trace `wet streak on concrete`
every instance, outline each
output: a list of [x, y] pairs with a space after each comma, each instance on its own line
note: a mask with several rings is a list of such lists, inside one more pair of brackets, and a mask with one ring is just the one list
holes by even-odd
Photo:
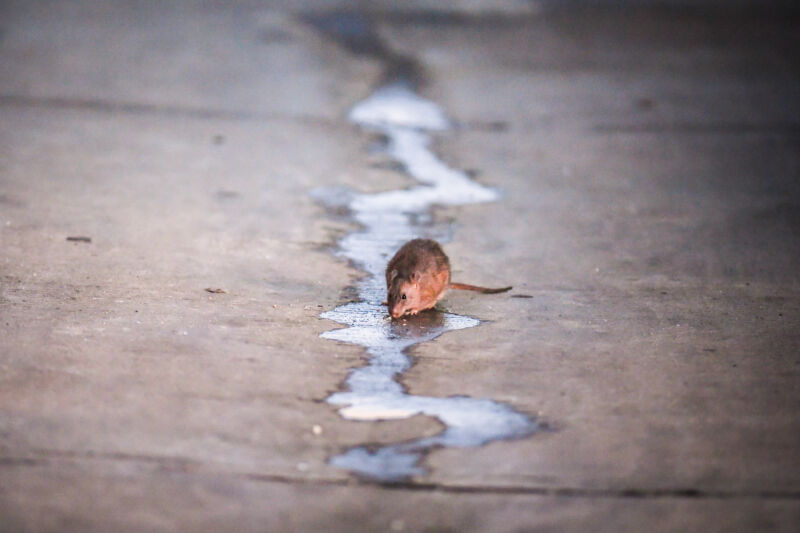
[[[383, 86], [351, 111], [350, 120], [386, 138], [386, 153], [421, 184], [409, 189], [370, 194], [361, 194], [338, 190], [317, 190], [313, 195], [331, 207], [346, 208], [364, 230], [347, 235], [339, 242], [340, 254], [369, 275], [357, 284], [356, 290], [361, 301], [343, 305], [320, 316], [350, 326], [323, 333], [322, 337], [365, 347], [371, 359], [367, 365], [352, 372], [344, 383], [348, 390], [331, 395], [326, 401], [341, 406], [340, 414], [348, 420], [371, 421], [408, 418], [420, 414], [438, 418], [446, 428], [438, 435], [376, 448], [360, 445], [330, 459], [330, 463], [372, 480], [394, 482], [424, 474], [421, 458], [432, 449], [441, 446], [464, 447], [480, 446], [494, 440], [520, 438], [530, 435], [539, 428], [537, 423], [509, 406], [489, 399], [477, 399], [464, 396], [444, 398], [409, 395], [396, 379], [413, 365], [407, 349], [417, 344], [433, 340], [445, 332], [478, 326], [478, 319], [433, 310], [404, 320], [391, 321], [382, 302], [385, 297], [384, 270], [388, 259], [407, 240], [420, 236], [447, 240], [447, 231], [426, 225], [432, 205], [458, 205], [497, 200], [497, 192], [475, 182], [464, 172], [447, 167], [429, 148], [430, 131], [442, 131], [450, 126], [438, 105], [419, 97], [411, 88], [415, 85], [395, 78], [393, 83]], [[366, 38], [367, 49], [391, 58], [395, 57], [369, 29], [356, 20], [349, 24], [339, 23], [350, 32], [355, 28]], [[349, 32], [344, 40], [353, 51], [361, 50], [361, 44], [349, 42]], [[387, 72], [390, 79], [399, 73], [390, 68]]]
[[385, 44], [374, 29], [374, 22], [368, 13], [360, 12], [343, 11], [318, 14], [308, 14], [301, 17], [303, 21], [309, 24], [328, 38], [337, 42], [353, 54], [370, 57], [382, 63], [384, 70], [381, 85], [396, 83], [408, 84], [412, 89], [419, 89], [423, 82], [423, 70], [413, 58], [397, 53]]
[[423, 184], [409, 189], [370, 194], [344, 194], [340, 191], [316, 190], [316, 196], [330, 205], [346, 205], [354, 218], [364, 229], [340, 240], [340, 253], [369, 275], [356, 285], [361, 302], [345, 304], [320, 316], [351, 327], [322, 333], [323, 338], [364, 346], [371, 358], [368, 365], [352, 372], [346, 381], [347, 391], [334, 394], [327, 399], [329, 403], [343, 406], [339, 414], [350, 420], [372, 421], [407, 418], [420, 414], [437, 417], [447, 428], [438, 435], [374, 449], [357, 447], [331, 459], [331, 464], [348, 469], [368, 478], [383, 481], [395, 481], [425, 473], [419, 465], [422, 455], [437, 446], [479, 446], [494, 440], [525, 437], [537, 429], [536, 423], [507, 405], [490, 400], [461, 397], [441, 398], [409, 395], [395, 379], [413, 364], [406, 351], [413, 345], [433, 340], [444, 332], [478, 326], [479, 320], [469, 317], [433, 311], [400, 321], [391, 321], [382, 302], [385, 296], [383, 273], [388, 258], [403, 242], [418, 236], [430, 236], [431, 229], [418, 224], [432, 205], [456, 205], [496, 200], [497, 193], [472, 181], [465, 173], [449, 168], [428, 149], [429, 130], [444, 129], [448, 124], [438, 107], [401, 86], [380, 88], [375, 94], [354, 108], [350, 118], [365, 127], [383, 134], [388, 138], [387, 153], [401, 163], [408, 173]]

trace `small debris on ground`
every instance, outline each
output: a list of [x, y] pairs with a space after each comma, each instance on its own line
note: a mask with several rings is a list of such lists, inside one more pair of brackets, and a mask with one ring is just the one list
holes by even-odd
[[89, 237], [83, 236], [67, 236], [65, 241], [76, 242], [80, 242], [91, 243], [92, 241], [93, 240]]
[[219, 294], [226, 294], [226, 292], [224, 289], [218, 288], [205, 288], [205, 291], [210, 293]]

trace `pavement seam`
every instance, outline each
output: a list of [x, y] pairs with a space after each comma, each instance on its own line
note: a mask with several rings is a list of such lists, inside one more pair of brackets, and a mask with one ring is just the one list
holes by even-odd
[[57, 97], [34, 97], [15, 94], [0, 94], [0, 107], [36, 108], [138, 115], [150, 115], [171, 118], [189, 118], [209, 120], [222, 120], [248, 122], [292, 121], [328, 126], [351, 127], [338, 120], [317, 116], [274, 113], [200, 107], [184, 106], [92, 99]]
[[277, 474], [232, 471], [209, 468], [209, 464], [195, 459], [173, 456], [160, 456], [114, 452], [72, 451], [66, 450], [39, 450], [37, 454], [23, 457], [13, 456], [0, 456], [0, 467], [39, 466], [50, 460], [60, 461], [83, 460], [141, 462], [157, 464], [161, 470], [175, 473], [220, 475], [257, 482], [299, 485], [348, 486], [378, 487], [388, 490], [435, 492], [459, 494], [488, 494], [593, 499], [687, 499], [710, 500], [753, 499], [760, 500], [800, 500], [800, 491], [756, 490], [710, 490], [690, 488], [664, 488], [658, 489], [618, 488], [549, 487], [512, 485], [496, 486], [437, 483], [397, 482], [377, 483], [354, 476], [346, 478], [314, 478]]

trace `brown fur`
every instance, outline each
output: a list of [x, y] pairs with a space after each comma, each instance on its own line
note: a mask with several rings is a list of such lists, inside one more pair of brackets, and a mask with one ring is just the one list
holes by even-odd
[[433, 307], [448, 289], [471, 290], [487, 294], [509, 291], [512, 287], [493, 289], [458, 283], [450, 283], [450, 264], [448, 258], [438, 243], [427, 239], [415, 239], [404, 244], [389, 262], [386, 269], [387, 303], [390, 314], [395, 319], [407, 314], [413, 315], [423, 310]]

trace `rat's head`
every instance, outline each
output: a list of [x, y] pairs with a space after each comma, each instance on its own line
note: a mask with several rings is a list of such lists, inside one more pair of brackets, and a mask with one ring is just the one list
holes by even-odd
[[398, 276], [398, 271], [394, 270], [389, 274], [389, 279], [387, 299], [389, 313], [394, 318], [398, 318], [406, 314], [416, 314], [421, 308], [421, 302], [419, 286], [420, 274], [417, 272], [412, 273], [408, 279]]

